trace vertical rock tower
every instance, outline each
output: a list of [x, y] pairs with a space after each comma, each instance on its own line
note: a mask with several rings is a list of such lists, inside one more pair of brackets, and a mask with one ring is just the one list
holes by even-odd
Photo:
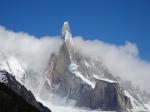
[[[52, 90], [52, 93], [60, 96], [64, 98], [65, 97], [67, 98], [66, 101], [69, 99], [75, 100], [75, 105], [81, 107], [85, 107], [93, 109], [97, 109], [100, 108], [104, 110], [110, 110], [125, 111], [128, 109], [132, 108], [132, 106], [130, 102], [130, 100], [124, 93], [123, 89], [122, 89], [117, 81], [113, 80], [114, 78], [112, 74], [106, 69], [105, 70], [106, 67], [97, 61], [90, 59], [90, 57], [85, 56], [79, 53], [74, 51], [73, 41], [71, 31], [68, 22], [64, 22], [62, 29], [62, 34], [61, 38], [63, 42], [58, 53], [59, 54], [52, 54], [46, 71], [47, 78], [45, 84], [47, 84], [49, 88], [48, 89]], [[55, 96], [52, 98], [55, 99]], [[103, 77], [106, 76], [108, 77]]]
[[64, 24], [62, 28], [62, 38], [64, 43], [62, 44], [64, 44], [63, 47], [65, 47], [68, 53], [69, 57], [68, 57], [71, 62], [74, 60], [74, 55], [73, 42], [71, 31], [69, 25], [67, 21], [65, 22], [64, 23]]
[[73, 41], [71, 32], [68, 22], [64, 22], [62, 29], [62, 34], [61, 38], [63, 42], [61, 47], [60, 48], [58, 55], [54, 53], [51, 55], [49, 63], [47, 69], [47, 73], [46, 73], [48, 77], [49, 80], [50, 78], [49, 85], [50, 83], [56, 85], [54, 84], [59, 84], [62, 79], [64, 79], [65, 76], [68, 71], [68, 68], [71, 63], [74, 62], [74, 54]]

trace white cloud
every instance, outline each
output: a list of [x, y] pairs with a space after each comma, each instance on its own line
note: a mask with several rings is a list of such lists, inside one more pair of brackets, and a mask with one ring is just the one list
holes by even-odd
[[35, 69], [40, 71], [45, 65], [46, 61], [47, 63], [49, 59], [51, 53], [56, 52], [57, 52], [61, 43], [60, 39], [57, 37], [51, 37], [47, 36], [45, 37], [41, 37], [40, 39], [30, 35], [26, 33], [21, 32], [15, 33], [16, 32], [6, 30], [4, 27], [0, 27], [0, 52], [8, 52], [13, 54], [20, 55], [21, 58], [25, 61], [26, 61], [34, 67]]
[[80, 50], [82, 53], [91, 57], [100, 59], [111, 71], [114, 75], [119, 76], [123, 79], [132, 81], [132, 83], [141, 87], [141, 88], [146, 90], [150, 92], [149, 83], [150, 85], [150, 62], [147, 62], [139, 58], [139, 52], [137, 47], [136, 44], [129, 42], [127, 42], [123, 45], [117, 45], [109, 44], [99, 40], [90, 41], [88, 40], [83, 40], [82, 37], [77, 37], [75, 38], [74, 39], [75, 43], [77, 43], [76, 50]]
[[[136, 44], [129, 42], [127, 42], [123, 45], [118, 46], [118, 45], [109, 44], [99, 40], [89, 41], [91, 40], [83, 40], [82, 37], [76, 37], [74, 38], [75, 46], [76, 44], [75, 49], [80, 51], [84, 54], [89, 56], [93, 58], [98, 58], [115, 74], [113, 75], [119, 76], [125, 80], [131, 80], [134, 84], [138, 85], [142, 88], [148, 90], [150, 93], [149, 83], [150, 85], [150, 62], [147, 62], [139, 58], [138, 54], [139, 54], [138, 48], [137, 48]], [[29, 35], [29, 34], [21, 32], [17, 33], [12, 31], [7, 30], [3, 27], [0, 27], [0, 52], [5, 52], [14, 53], [21, 56], [23, 60], [27, 61], [30, 64], [36, 68], [34, 69], [40, 70], [44, 68], [46, 63], [48, 62], [50, 55], [53, 52], [57, 52], [61, 44], [59, 37], [51, 37], [49, 36], [45, 37], [41, 37], [39, 40], [37, 37]]]

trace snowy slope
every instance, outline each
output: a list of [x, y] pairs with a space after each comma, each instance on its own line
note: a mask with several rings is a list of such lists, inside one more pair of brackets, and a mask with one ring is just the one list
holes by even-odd
[[24, 68], [21, 63], [17, 60], [18, 59], [13, 56], [14, 55], [6, 56], [6, 54], [1, 54], [0, 57], [1, 62], [0, 63], [0, 70], [4, 70], [11, 74], [22, 84], [24, 84], [24, 79], [26, 72]]
[[44, 106], [36, 100], [34, 96], [31, 92], [32, 91], [27, 90], [27, 88], [26, 88], [15, 79], [14, 76], [13, 76], [7, 72], [5, 71], [1, 71], [0, 69], [0, 100], [1, 98], [0, 103], [0, 111], [3, 112], [8, 112], [6, 111], [12, 112], [10, 111], [15, 112], [24, 112], [29, 111], [29, 112], [33, 111], [37, 112], [37, 108], [38, 110], [38, 112], [51, 112], [48, 108]]
[[95, 83], [95, 82], [90, 81], [90, 80], [82, 75], [78, 70], [78, 65], [74, 64], [76, 63], [71, 63], [69, 66], [69, 71], [71, 72], [81, 79], [82, 79], [82, 81], [86, 83], [92, 87], [94, 89], [96, 84]]
[[23, 85], [28, 89], [32, 91], [34, 93], [36, 93], [38, 91], [39, 87], [39, 85], [37, 88], [37, 86], [40, 82], [41, 78], [42, 79], [40, 75], [32, 69], [33, 68], [29, 66], [28, 63], [24, 62], [14, 55], [13, 54], [5, 53], [0, 53], [0, 70], [5, 71], [6, 71], [14, 76], [17, 81]]
[[149, 111], [150, 107], [149, 109], [150, 105], [148, 104], [142, 104], [138, 102], [135, 98], [134, 99], [132, 95], [131, 97], [131, 94], [125, 90], [125, 94], [129, 97], [130, 97], [133, 108], [132, 111], [136, 112], [139, 111], [149, 112], [150, 110]]
[[49, 107], [52, 111], [53, 112], [116, 112], [114, 111], [103, 111], [99, 109], [97, 110], [92, 110], [85, 108], [80, 108], [73, 106], [64, 106], [66, 105], [60, 106], [54, 104], [54, 103], [42, 100], [38, 98], [37, 97], [38, 101], [42, 102], [45, 106]]

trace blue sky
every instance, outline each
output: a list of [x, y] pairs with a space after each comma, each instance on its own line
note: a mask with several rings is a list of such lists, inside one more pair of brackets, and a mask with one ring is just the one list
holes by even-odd
[[97, 39], [102, 40], [106, 42], [119, 45], [124, 44], [125, 41], [130, 41], [137, 44], [139, 48], [140, 52], [140, 58], [150, 61], [150, 0], [0, 0], [0, 25], [4, 26], [8, 29], [15, 31], [23, 31], [36, 36], [39, 37], [47, 35], [60, 35], [63, 22], [67, 20], [70, 24], [72, 31], [74, 37], [80, 35], [84, 37], [84, 39], [88, 39], [92, 40]]

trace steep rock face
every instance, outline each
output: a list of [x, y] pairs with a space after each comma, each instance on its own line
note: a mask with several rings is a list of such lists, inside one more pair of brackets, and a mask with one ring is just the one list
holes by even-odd
[[51, 56], [50, 61], [47, 68], [46, 74], [48, 75], [48, 79], [50, 79], [50, 82], [51, 84], [54, 83], [58, 84], [63, 77], [64, 79], [64, 74], [65, 76], [68, 71], [68, 67], [71, 63], [73, 60], [74, 55], [73, 57], [74, 50], [73, 49], [72, 37], [71, 32], [69, 27], [68, 22], [65, 22], [62, 30], [62, 38], [61, 36], [63, 43], [63, 44], [61, 48], [60, 47], [59, 55], [53, 54]]
[[125, 95], [123, 90], [120, 87], [118, 83], [115, 79], [112, 74], [108, 72], [107, 68], [101, 63], [84, 56], [77, 52], [75, 54], [73, 47], [72, 37], [71, 32], [69, 26], [67, 22], [65, 22], [63, 27], [62, 34], [63, 43], [62, 47], [61, 47], [58, 55], [54, 54], [51, 57], [46, 73], [48, 79], [45, 83], [51, 88], [52, 92], [68, 99], [72, 99], [76, 101], [75, 105], [78, 106], [83, 107], [87, 107], [92, 109], [96, 109], [100, 108], [104, 110], [110, 110], [127, 111], [127, 109], [131, 109], [132, 107], [130, 100], [130, 98]]
[[97, 80], [96, 87], [95, 87], [93, 96], [94, 96], [92, 100], [93, 100], [92, 107], [95, 108], [101, 107], [102, 109], [107, 110], [117, 110], [121, 111], [122, 110], [126, 110], [127, 108], [131, 109], [132, 108], [131, 103], [129, 97], [128, 97], [124, 95], [124, 92], [118, 83], [114, 82], [110, 82], [103, 80]]
[[1, 106], [0, 111], [3, 112], [20, 112], [18, 111], [25, 112], [51, 112], [48, 108], [42, 105], [41, 103], [37, 102], [35, 98], [31, 92], [32, 91], [29, 91], [16, 80], [12, 75], [5, 71], [0, 71], [0, 108]]

